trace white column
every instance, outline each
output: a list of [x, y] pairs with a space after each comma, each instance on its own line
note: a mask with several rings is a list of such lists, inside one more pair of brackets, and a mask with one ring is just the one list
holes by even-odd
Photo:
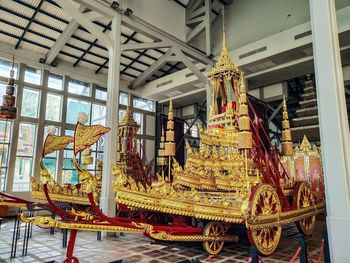
[[346, 108], [344, 87], [338, 37], [335, 4], [335, 0], [310, 0], [310, 6], [312, 30], [314, 58], [316, 78], [317, 96], [322, 150], [323, 154], [323, 163], [326, 191], [327, 213], [327, 223], [329, 242], [332, 262], [337, 263], [348, 262], [350, 226], [350, 139]]
[[121, 15], [116, 14], [116, 16], [112, 21], [112, 29], [111, 33], [112, 43], [112, 49], [109, 50], [109, 57], [108, 74], [107, 91], [106, 114], [106, 126], [111, 128], [111, 132], [107, 133], [104, 148], [103, 165], [102, 188], [100, 202], [100, 207], [104, 213], [110, 216], [115, 216], [116, 210], [115, 196], [113, 188], [113, 182], [112, 167], [116, 162], [116, 150], [117, 141], [119, 100], [120, 68], [120, 49], [121, 45], [120, 41], [121, 29]]

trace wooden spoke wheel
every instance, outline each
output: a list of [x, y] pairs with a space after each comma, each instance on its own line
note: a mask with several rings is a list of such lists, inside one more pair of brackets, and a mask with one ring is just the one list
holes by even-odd
[[[214, 236], [224, 236], [225, 232], [226, 232], [224, 227], [221, 223], [217, 222], [209, 222], [206, 226], [203, 232], [203, 235]], [[211, 254], [212, 255], [217, 255], [222, 249], [224, 245], [224, 241], [220, 241], [219, 240], [215, 241], [204, 241], [203, 243], [203, 247], [207, 253]]]
[[[304, 182], [298, 182], [296, 185], [294, 193], [293, 201], [293, 205], [295, 209], [297, 209], [306, 208], [314, 205], [315, 203], [315, 197], [310, 186], [307, 182], [303, 181]], [[297, 222], [296, 223], [297, 226], [300, 232], [305, 235], [311, 235], [316, 222], [316, 216], [312, 216], [312, 217], [305, 218]]]
[[[275, 214], [281, 212], [281, 206], [279, 198], [277, 193], [273, 187], [269, 185], [265, 184], [260, 184], [253, 188], [250, 198], [250, 202], [248, 211], [251, 217], [267, 215]], [[279, 243], [281, 235], [282, 230], [282, 226], [270, 226], [272, 227], [256, 228], [252, 229], [248, 228], [248, 236], [250, 243], [256, 247], [259, 252], [263, 255], [269, 255], [273, 253], [276, 249]]]

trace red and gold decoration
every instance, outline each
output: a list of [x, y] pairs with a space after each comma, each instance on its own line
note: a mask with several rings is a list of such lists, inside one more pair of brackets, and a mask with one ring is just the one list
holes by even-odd
[[[193, 149], [187, 144], [186, 164], [182, 167], [175, 158], [176, 149], [172, 100], [170, 104], [166, 133], [162, 132], [158, 163], [164, 167], [168, 156], [168, 175], [151, 174], [152, 163], [144, 162], [142, 148], [137, 139], [137, 131], [139, 127], [132, 117], [131, 107], [127, 107], [126, 117], [120, 122], [118, 131], [117, 160], [113, 170], [115, 195], [118, 212], [127, 212], [128, 217], [109, 217], [99, 209], [93, 190], [96, 184], [91, 174], [80, 166], [74, 157], [75, 164], [91, 206], [92, 214], [81, 211], [61, 211], [51, 203], [51, 194], [44, 185], [44, 190], [49, 202], [63, 221], [44, 218], [27, 219], [22, 215], [22, 220], [45, 227], [57, 226], [75, 231], [82, 230], [120, 232], [139, 232], [155, 240], [194, 242], [202, 242], [204, 249], [211, 255], [219, 254], [226, 242], [238, 242], [238, 236], [232, 234], [232, 229], [236, 223], [246, 226], [251, 244], [263, 255], [271, 255], [278, 247], [283, 225], [296, 222], [302, 234], [310, 234], [314, 226], [316, 215], [325, 211], [325, 202], [321, 199], [315, 198], [312, 184], [308, 184], [289, 169], [289, 165], [298, 152], [306, 147], [308, 152], [312, 150], [306, 145], [302, 145], [291, 152], [289, 147], [291, 140], [286, 105], [283, 110], [284, 145], [282, 158], [273, 146], [247, 94], [243, 72], [233, 64], [224, 45], [218, 62], [208, 76], [212, 83], [213, 106], [208, 122], [208, 128], [200, 130], [201, 141], [199, 151]], [[83, 126], [78, 123], [75, 134], [75, 153], [85, 150], [106, 130]], [[318, 165], [311, 166], [305, 162], [303, 166], [316, 172]], [[289, 160], [288, 166], [284, 160]]]

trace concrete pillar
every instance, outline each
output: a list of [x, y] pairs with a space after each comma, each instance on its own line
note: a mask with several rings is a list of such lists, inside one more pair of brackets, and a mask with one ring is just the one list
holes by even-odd
[[106, 136], [104, 149], [103, 162], [102, 187], [100, 202], [100, 207], [104, 213], [110, 216], [115, 216], [116, 211], [115, 196], [113, 188], [113, 182], [112, 167], [116, 162], [117, 139], [119, 115], [118, 113], [119, 109], [119, 96], [120, 74], [119, 70], [120, 66], [121, 42], [120, 44], [121, 26], [121, 15], [117, 14], [112, 21], [112, 29], [111, 34], [112, 42], [112, 49], [109, 50], [109, 57], [108, 74], [107, 91], [106, 114], [106, 126], [111, 128], [111, 130]]
[[344, 87], [340, 54], [338, 36], [335, 5], [335, 0], [310, 0], [310, 5], [313, 45], [316, 78], [317, 96], [322, 150], [323, 154], [323, 166], [325, 179], [327, 210], [327, 224], [331, 257], [331, 261], [335, 263], [349, 262], [349, 254], [350, 216], [350, 138], [346, 107]]

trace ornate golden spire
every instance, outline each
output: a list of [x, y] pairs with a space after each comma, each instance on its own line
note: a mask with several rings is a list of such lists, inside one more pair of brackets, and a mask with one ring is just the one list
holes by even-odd
[[168, 160], [164, 158], [165, 154], [165, 134], [164, 127], [162, 127], [161, 140], [158, 152], [157, 163], [157, 165], [161, 166], [166, 165], [166, 161]]
[[228, 53], [228, 51], [226, 45], [226, 39], [225, 22], [224, 11], [224, 7], [222, 7], [223, 19], [223, 45], [220, 56], [217, 62], [210, 72], [208, 74], [208, 78], [211, 80], [224, 76], [229, 79], [234, 78], [238, 80], [241, 78], [241, 74], [243, 73], [238, 67], [234, 65]]
[[240, 101], [239, 110], [239, 124], [238, 143], [238, 147], [241, 149], [247, 149], [252, 148], [252, 133], [250, 127], [250, 120], [248, 108], [247, 101], [246, 89], [244, 80], [242, 77], [240, 84], [240, 94], [239, 103]]
[[173, 106], [172, 102], [172, 98], [170, 98], [169, 111], [168, 115], [167, 128], [166, 135], [165, 152], [165, 156], [175, 156], [175, 144], [174, 121]]
[[286, 99], [284, 95], [283, 100], [283, 109], [282, 118], [283, 116], [282, 125], [282, 154], [288, 156], [293, 155], [293, 145], [291, 135], [290, 125], [288, 116], [288, 112], [287, 108]]

